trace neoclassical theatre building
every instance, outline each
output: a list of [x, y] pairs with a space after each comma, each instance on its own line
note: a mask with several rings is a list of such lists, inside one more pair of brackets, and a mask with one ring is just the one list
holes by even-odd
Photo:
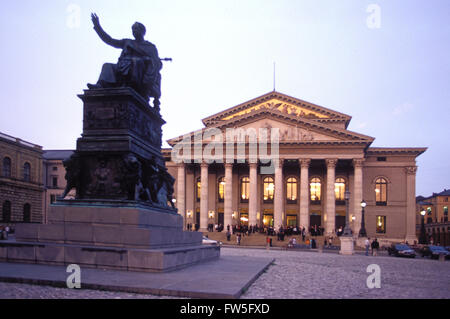
[[[206, 230], [209, 224], [233, 225], [238, 224], [274, 226], [302, 226], [307, 229], [315, 225], [324, 227], [327, 234], [332, 234], [345, 224], [347, 209], [353, 233], [358, 235], [362, 219], [362, 201], [366, 202], [365, 213], [365, 223], [368, 236], [389, 239], [416, 241], [415, 191], [416, 177], [416, 158], [427, 148], [385, 148], [371, 147], [374, 138], [347, 130], [351, 116], [273, 91], [269, 93], [211, 116], [203, 120], [204, 128], [167, 141], [173, 149], [165, 149], [164, 153], [169, 171], [176, 179], [174, 196], [179, 213], [185, 217], [185, 224], [198, 224], [201, 230]], [[269, 141], [267, 153], [278, 151], [269, 166], [263, 161], [258, 150], [258, 159], [251, 155], [251, 138], [245, 136], [245, 158], [238, 156], [241, 144], [226, 136], [227, 129], [258, 132], [262, 129], [272, 132], [274, 128], [278, 129], [279, 143], [276, 150]], [[205, 160], [178, 160], [179, 154], [183, 158], [187, 146], [192, 147], [191, 156], [196, 152], [195, 147], [208, 148], [212, 140], [232, 144], [232, 157], [223, 145], [223, 156], [214, 150], [215, 161]], [[223, 132], [222, 139], [209, 136], [199, 141], [196, 137], [211, 129]]]

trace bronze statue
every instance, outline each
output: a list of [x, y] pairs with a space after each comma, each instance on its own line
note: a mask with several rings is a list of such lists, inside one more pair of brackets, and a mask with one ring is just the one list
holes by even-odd
[[153, 97], [155, 109], [159, 111], [161, 92], [161, 78], [160, 71], [162, 68], [162, 63], [155, 45], [145, 40], [144, 37], [146, 30], [145, 26], [137, 21], [132, 27], [133, 35], [136, 39], [125, 39], [119, 40], [111, 38], [102, 28], [97, 15], [94, 12], [91, 16], [94, 25], [94, 29], [102, 40], [107, 44], [116, 48], [123, 49], [117, 64], [106, 63], [104, 64], [97, 84], [88, 84], [88, 89], [119, 87], [131, 87], [137, 91], [140, 95], [146, 99]]

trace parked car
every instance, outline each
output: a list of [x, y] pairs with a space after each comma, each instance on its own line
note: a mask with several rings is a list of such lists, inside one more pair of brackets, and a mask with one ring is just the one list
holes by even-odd
[[393, 255], [397, 257], [405, 257], [414, 258], [417, 256], [416, 255], [413, 249], [407, 245], [405, 244], [392, 244], [391, 246], [387, 248], [388, 252], [389, 255]]
[[202, 243], [205, 245], [214, 245], [218, 246], [222, 245], [222, 242], [210, 239], [208, 237], [204, 236], [203, 237]]
[[427, 245], [429, 246], [425, 246], [421, 249], [421, 253], [422, 257], [429, 257], [432, 259], [438, 259], [441, 254], [445, 256], [445, 259], [450, 259], [450, 252], [443, 247], [441, 246]]

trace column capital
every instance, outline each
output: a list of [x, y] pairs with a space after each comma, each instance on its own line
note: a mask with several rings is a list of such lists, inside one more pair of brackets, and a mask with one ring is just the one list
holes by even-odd
[[249, 165], [250, 168], [253, 168], [251, 167], [255, 168], [256, 167], [257, 168], [258, 167], [258, 163], [256, 162], [250, 162]]
[[227, 168], [233, 168], [233, 165], [235, 164], [231, 163], [224, 163], [224, 167]]
[[336, 167], [336, 165], [338, 161], [339, 160], [335, 158], [333, 159], [325, 159], [327, 167], [332, 168]]
[[179, 163], [177, 165], [178, 168], [185, 168], [186, 166], [187, 165], [183, 162]]
[[311, 159], [299, 159], [300, 166], [303, 168], [309, 168], [311, 161]]
[[205, 162], [207, 161], [202, 161], [200, 164], [200, 165], [202, 168], [207, 167], [209, 167], [209, 163]]
[[405, 167], [405, 171], [407, 175], [415, 175], [417, 171], [417, 166], [411, 166], [409, 167]]
[[357, 159], [353, 159], [353, 165], [356, 169], [356, 167], [360, 168], [362, 167], [365, 160], [364, 158], [355, 158]]
[[278, 167], [279, 168], [283, 166], [285, 160], [283, 158], [279, 158], [277, 159], [273, 159], [273, 160], [275, 167]]

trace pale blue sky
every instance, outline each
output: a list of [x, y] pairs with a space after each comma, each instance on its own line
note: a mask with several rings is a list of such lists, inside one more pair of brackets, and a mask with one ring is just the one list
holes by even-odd
[[[0, 131], [40, 145], [47, 149], [73, 149], [82, 129], [82, 102], [77, 98], [88, 82], [95, 83], [104, 62], [117, 62], [120, 51], [103, 44], [91, 27], [90, 13], [96, 11], [105, 30], [115, 38], [131, 37], [131, 25], [136, 21], [144, 23], [148, 30], [146, 38], [157, 46], [161, 57], [173, 57], [173, 63], [166, 63], [162, 73], [162, 114], [167, 123], [164, 129], [164, 140], [201, 128], [203, 118], [273, 90], [273, 61], [277, 64], [277, 91], [353, 116], [349, 129], [376, 138], [373, 147], [429, 147], [428, 151], [418, 158], [417, 194], [429, 195], [450, 187], [449, 141], [450, 97], [450, 1], [446, 0], [338, 0], [226, 0], [201, 0], [85, 1], [24, 0], [4, 2], [0, 14], [0, 30], [2, 42], [1, 106]], [[372, 13], [366, 10], [371, 3], [381, 8], [381, 28], [368, 28], [367, 20]]]

